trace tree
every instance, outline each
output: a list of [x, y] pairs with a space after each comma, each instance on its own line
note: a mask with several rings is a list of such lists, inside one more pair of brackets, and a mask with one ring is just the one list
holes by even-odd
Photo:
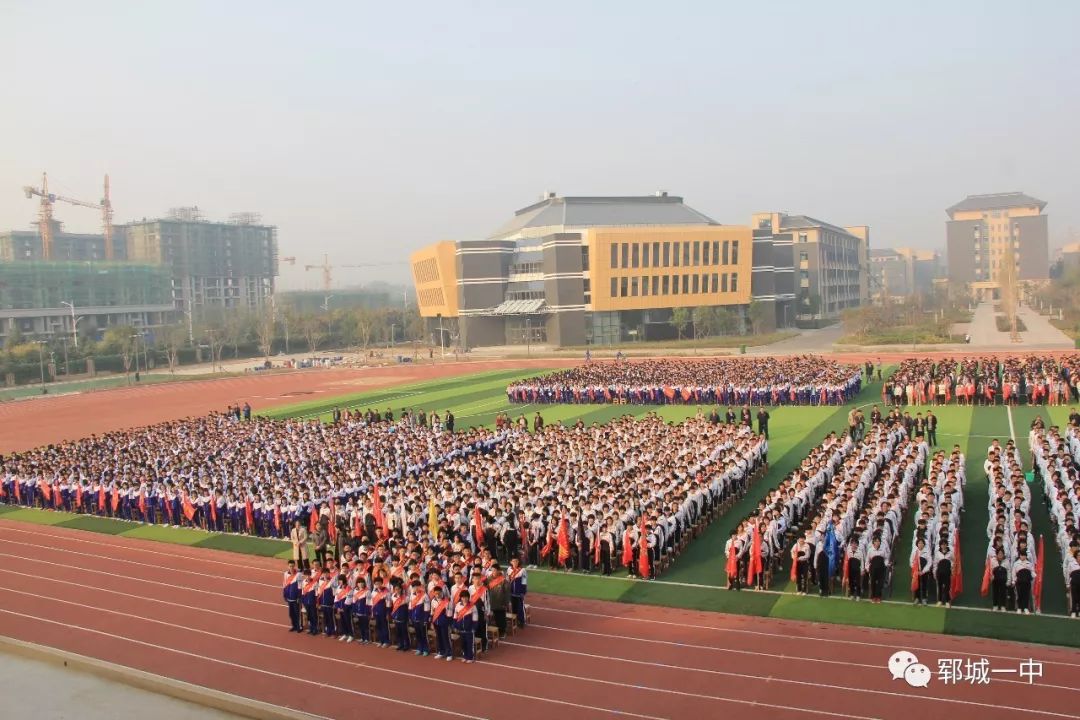
[[681, 307], [673, 309], [670, 322], [677, 332], [678, 339], [681, 339], [683, 334], [691, 324], [693, 320], [691, 308]]
[[750, 303], [748, 310], [748, 317], [753, 334], [758, 334], [768, 327], [768, 315], [772, 310], [771, 306], [762, 301], [755, 300]]
[[[377, 318], [373, 312], [365, 308], [358, 308], [353, 312], [352, 324], [355, 331], [356, 339], [366, 351], [371, 340], [376, 327]], [[389, 331], [388, 325], [385, 330]]]
[[170, 373], [175, 373], [175, 367], [179, 364], [178, 359], [179, 351], [188, 338], [187, 329], [181, 325], [171, 325], [163, 329], [159, 334], [165, 357], [169, 367]]
[[719, 308], [715, 306], [701, 306], [693, 310], [693, 321], [696, 338], [712, 337], [719, 334], [718, 315]]
[[258, 341], [259, 349], [263, 354], [265, 359], [269, 359], [271, 353], [275, 335], [276, 323], [273, 306], [267, 303], [261, 309], [257, 317], [255, 325], [255, 330]]
[[10, 350], [24, 343], [23, 335], [17, 323], [11, 324], [11, 329], [5, 340], [5, 349]]
[[733, 334], [737, 332], [739, 327], [739, 317], [730, 308], [722, 307], [717, 307], [715, 310], [715, 319], [718, 334], [725, 335]]
[[231, 345], [234, 353], [234, 358], [239, 358], [238, 346], [250, 338], [253, 328], [252, 317], [248, 311], [234, 309], [225, 314], [222, 329], [222, 345]]
[[311, 354], [314, 355], [325, 336], [325, 325], [323, 319], [315, 314], [309, 314], [301, 317], [300, 324], [303, 335], [308, 345]]

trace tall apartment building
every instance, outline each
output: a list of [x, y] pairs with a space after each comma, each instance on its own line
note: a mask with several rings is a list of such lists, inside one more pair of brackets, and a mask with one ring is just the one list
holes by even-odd
[[1047, 203], [1020, 192], [972, 195], [946, 209], [949, 219], [946, 224], [948, 278], [951, 283], [967, 285], [976, 297], [982, 299], [998, 299], [1000, 290], [1000, 276], [1007, 263], [1011, 265], [1017, 279], [1022, 283], [1047, 279], [1049, 270], [1048, 216], [1042, 213]]
[[[105, 245], [104, 236], [100, 234], [68, 233], [63, 231], [61, 222], [54, 222], [52, 260], [61, 261], [105, 261]], [[41, 261], [43, 256], [41, 235], [38, 230], [26, 231], [13, 230], [0, 233], [0, 261]], [[122, 228], [117, 228], [114, 236], [115, 242], [114, 260], [122, 260], [126, 259]]]
[[164, 265], [169, 271], [172, 297], [177, 309], [185, 313], [192, 311], [197, 315], [206, 308], [216, 306], [226, 308], [259, 308], [273, 295], [278, 270], [276, 227], [260, 224], [251, 216], [239, 216], [232, 222], [211, 222], [202, 219], [194, 209], [184, 208], [173, 212], [172, 217], [131, 222], [124, 227], [127, 256], [130, 261]]
[[681, 198], [661, 192], [651, 196], [591, 197], [560, 197], [552, 193], [515, 213], [514, 217], [485, 240], [438, 243], [415, 252], [411, 259], [420, 310], [432, 330], [449, 328], [463, 347], [541, 342], [563, 346], [674, 338], [676, 331], [671, 322], [674, 308], [726, 307], [744, 321], [751, 301], [767, 305], [766, 329], [795, 322], [793, 234], [768, 222], [747, 226], [723, 225], [686, 205]]
[[795, 311], [799, 318], [835, 319], [844, 309], [856, 307], [868, 303], [868, 282], [867, 278], [869, 226], [855, 226], [841, 227], [804, 215], [790, 215], [779, 212], [754, 214], [753, 225], [757, 228], [770, 231], [773, 237], [791, 244], [795, 269], [794, 292], [797, 298]]

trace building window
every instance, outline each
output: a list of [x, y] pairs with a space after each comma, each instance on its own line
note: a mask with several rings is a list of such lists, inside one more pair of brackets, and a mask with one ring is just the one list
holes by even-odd
[[640, 251], [638, 242], [631, 245], [631, 268], [639, 268], [639, 255]]
[[610, 267], [613, 269], [617, 268], [618, 264], [618, 244], [612, 242], [610, 250]]
[[668, 275], [664, 275], [662, 278], [662, 295], [670, 295], [670, 285], [669, 281], [670, 279]]
[[630, 279], [630, 296], [634, 297], [638, 297], [639, 284], [639, 280], [637, 276], [635, 276]]
[[642, 255], [641, 266], [645, 268], [649, 267], [650, 255], [649, 251], [650, 247], [650, 243], [644, 243], [642, 246]]
[[719, 264], [720, 260], [720, 241], [712, 241], [712, 264]]
[[701, 264], [701, 245], [700, 241], [695, 241], [693, 244], [693, 265], [697, 266]]
[[807, 233], [799, 233], [798, 236], [798, 242], [802, 243], [806, 243], [807, 241]]
[[641, 296], [649, 296], [649, 280], [648, 276], [641, 277]]
[[612, 277], [610, 281], [610, 296], [614, 298], [619, 294], [617, 292], [618, 288], [618, 278]]
[[621, 268], [628, 268], [629, 254], [628, 243], [621, 243]]
[[733, 265], [737, 265], [739, 261], [738, 259], [739, 241], [735, 240], [736, 241], [732, 241], [731, 262]]
[[663, 242], [663, 260], [662, 267], [670, 267], [670, 242]]
[[732, 273], [731, 278], [731, 292], [738, 292], [738, 273]]
[[806, 252], [800, 252], [799, 256], [800, 262], [800, 263], [809, 261], [808, 260], [808, 253]]
[[718, 273], [711, 273], [711, 286], [714, 293], [719, 291], [718, 278]]
[[722, 260], [721, 264], [725, 265], [729, 264], [729, 241], [725, 240], [722, 247]]
[[583, 282], [584, 302], [586, 304], [591, 304], [591, 281], [589, 278], [585, 278]]
[[583, 271], [589, 271], [589, 247], [585, 245], [581, 247], [582, 253], [582, 267]]
[[682, 274], [682, 294], [689, 294], [690, 291], [689, 274]]
[[692, 293], [696, 294], [700, 293], [700, 277], [697, 273], [692, 276]]
[[690, 247], [691, 243], [688, 241], [683, 243], [683, 266], [690, 266]]
[[724, 273], [720, 275], [721, 283], [721, 292], [728, 292], [728, 273]]
[[672, 290], [671, 295], [679, 295], [679, 275], [672, 275], [671, 279]]
[[655, 275], [652, 278], [652, 295], [654, 296], [658, 294], [659, 288], [659, 276]]
[[703, 265], [710, 265], [710, 256], [709, 252], [710, 248], [710, 242], [702, 242], [702, 259], [701, 261]]
[[628, 277], [622, 277], [620, 280], [620, 297], [628, 297]]
[[680, 243], [672, 243], [673, 247], [672, 252], [672, 267], [680, 267]]

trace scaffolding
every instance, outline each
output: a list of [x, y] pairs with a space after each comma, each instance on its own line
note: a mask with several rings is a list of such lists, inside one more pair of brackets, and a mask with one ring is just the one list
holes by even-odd
[[81, 307], [108, 307], [163, 306], [172, 304], [169, 273], [166, 268], [156, 265], [122, 262], [48, 262], [26, 261], [22, 262], [0, 263], [0, 310], [26, 310], [63, 307], [65, 303]]

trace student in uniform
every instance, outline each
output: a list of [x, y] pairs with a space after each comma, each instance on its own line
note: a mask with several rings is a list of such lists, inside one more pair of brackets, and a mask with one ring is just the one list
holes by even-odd
[[882, 544], [880, 535], [875, 534], [866, 553], [870, 579], [870, 594], [871, 602], [876, 603], [881, 602], [885, 582], [886, 570], [886, 551]]
[[469, 591], [470, 603], [474, 605], [475, 609], [474, 625], [476, 634], [478, 632], [481, 642], [481, 652], [488, 652], [488, 639], [487, 635], [488, 615], [490, 608], [490, 603], [487, 588], [482, 573], [474, 572], [472, 577], [473, 583]]
[[926, 547], [925, 537], [919, 536], [913, 549], [911, 563], [914, 572], [918, 574], [917, 584], [914, 601], [915, 604], [928, 605], [930, 591], [933, 584], [932, 562], [931, 553]]
[[346, 575], [342, 574], [338, 578], [337, 588], [334, 597], [334, 607], [337, 618], [337, 627], [339, 634], [338, 641], [353, 642], [354, 634], [352, 624], [352, 612], [351, 608], [353, 589], [349, 587]]
[[1015, 589], [1017, 614], [1030, 614], [1032, 598], [1032, 587], [1035, 577], [1034, 569], [1026, 554], [1021, 553], [1012, 564], [1012, 583]]
[[455, 628], [458, 632], [462, 646], [463, 657], [462, 662], [469, 663], [474, 663], [474, 631], [477, 618], [477, 608], [469, 602], [468, 594], [463, 594], [460, 598], [455, 609], [454, 622]]
[[300, 617], [300, 585], [301, 577], [297, 570], [295, 561], [289, 560], [287, 569], [284, 573], [283, 582], [283, 597], [288, 607], [290, 626], [290, 632], [302, 632]]
[[436, 650], [435, 659], [444, 659], [448, 662], [452, 660], [452, 647], [450, 635], [450, 631], [453, 610], [450, 606], [450, 601], [441, 586], [437, 585], [432, 588], [431, 613], [431, 623], [434, 628], [436, 636]]
[[395, 627], [397, 638], [397, 651], [406, 651], [410, 649], [408, 627], [409, 629], [409, 617], [408, 596], [404, 588], [399, 585], [395, 585], [391, 598], [391, 606], [390, 615]]
[[376, 576], [373, 580], [373, 588], [370, 603], [371, 614], [375, 622], [376, 636], [376, 641], [379, 647], [386, 648], [390, 646], [389, 621], [389, 593], [383, 586], [383, 579]]
[[414, 580], [411, 584], [411, 597], [409, 603], [409, 621], [414, 631], [417, 647], [413, 654], [425, 657], [429, 655], [427, 628], [429, 621], [431, 606], [430, 598], [419, 580]]
[[330, 637], [336, 635], [335, 610], [334, 604], [335, 590], [335, 583], [329, 567], [324, 567], [322, 575], [316, 592], [320, 609], [322, 614], [323, 628], [325, 636]]
[[319, 580], [316, 570], [308, 569], [304, 571], [302, 578], [301, 600], [309, 625], [308, 630], [309, 634], [313, 636], [318, 634], [319, 621], [316, 592], [319, 584]]
[[937, 590], [938, 606], [944, 605], [951, 608], [951, 585], [953, 554], [946, 539], [941, 539], [935, 559], [935, 577], [937, 584]]
[[859, 537], [857, 533], [853, 533], [849, 541], [846, 559], [847, 567], [845, 571], [848, 578], [848, 587], [849, 597], [857, 601], [861, 600], [863, 593], [863, 584], [862, 575], [866, 564], [861, 556]]
[[355, 637], [359, 638], [359, 643], [364, 644], [370, 643], [370, 612], [369, 605], [370, 595], [365, 577], [358, 577], [352, 601], [352, 621]]
[[795, 566], [795, 574], [797, 593], [801, 595], [806, 595], [808, 588], [810, 576], [810, 561], [812, 550], [805, 537], [799, 537], [792, 549], [792, 561]]
[[509, 585], [506, 577], [497, 563], [492, 566], [491, 574], [487, 580], [487, 588], [491, 614], [499, 633], [500, 638], [505, 637], [507, 633], [507, 624], [508, 618], [507, 609], [509, 605]]
[[1008, 599], [1008, 588], [1010, 581], [1010, 568], [1003, 548], [998, 548], [994, 557], [991, 561], [991, 587], [993, 611], [1005, 611]]
[[517, 618], [518, 626], [524, 628], [526, 623], [525, 602], [527, 591], [527, 570], [523, 567], [519, 558], [515, 557], [510, 560], [509, 576], [511, 609]]
[[1080, 618], [1080, 548], [1072, 547], [1069, 553], [1066, 557], [1065, 566], [1065, 573], [1070, 591], [1070, 618]]

